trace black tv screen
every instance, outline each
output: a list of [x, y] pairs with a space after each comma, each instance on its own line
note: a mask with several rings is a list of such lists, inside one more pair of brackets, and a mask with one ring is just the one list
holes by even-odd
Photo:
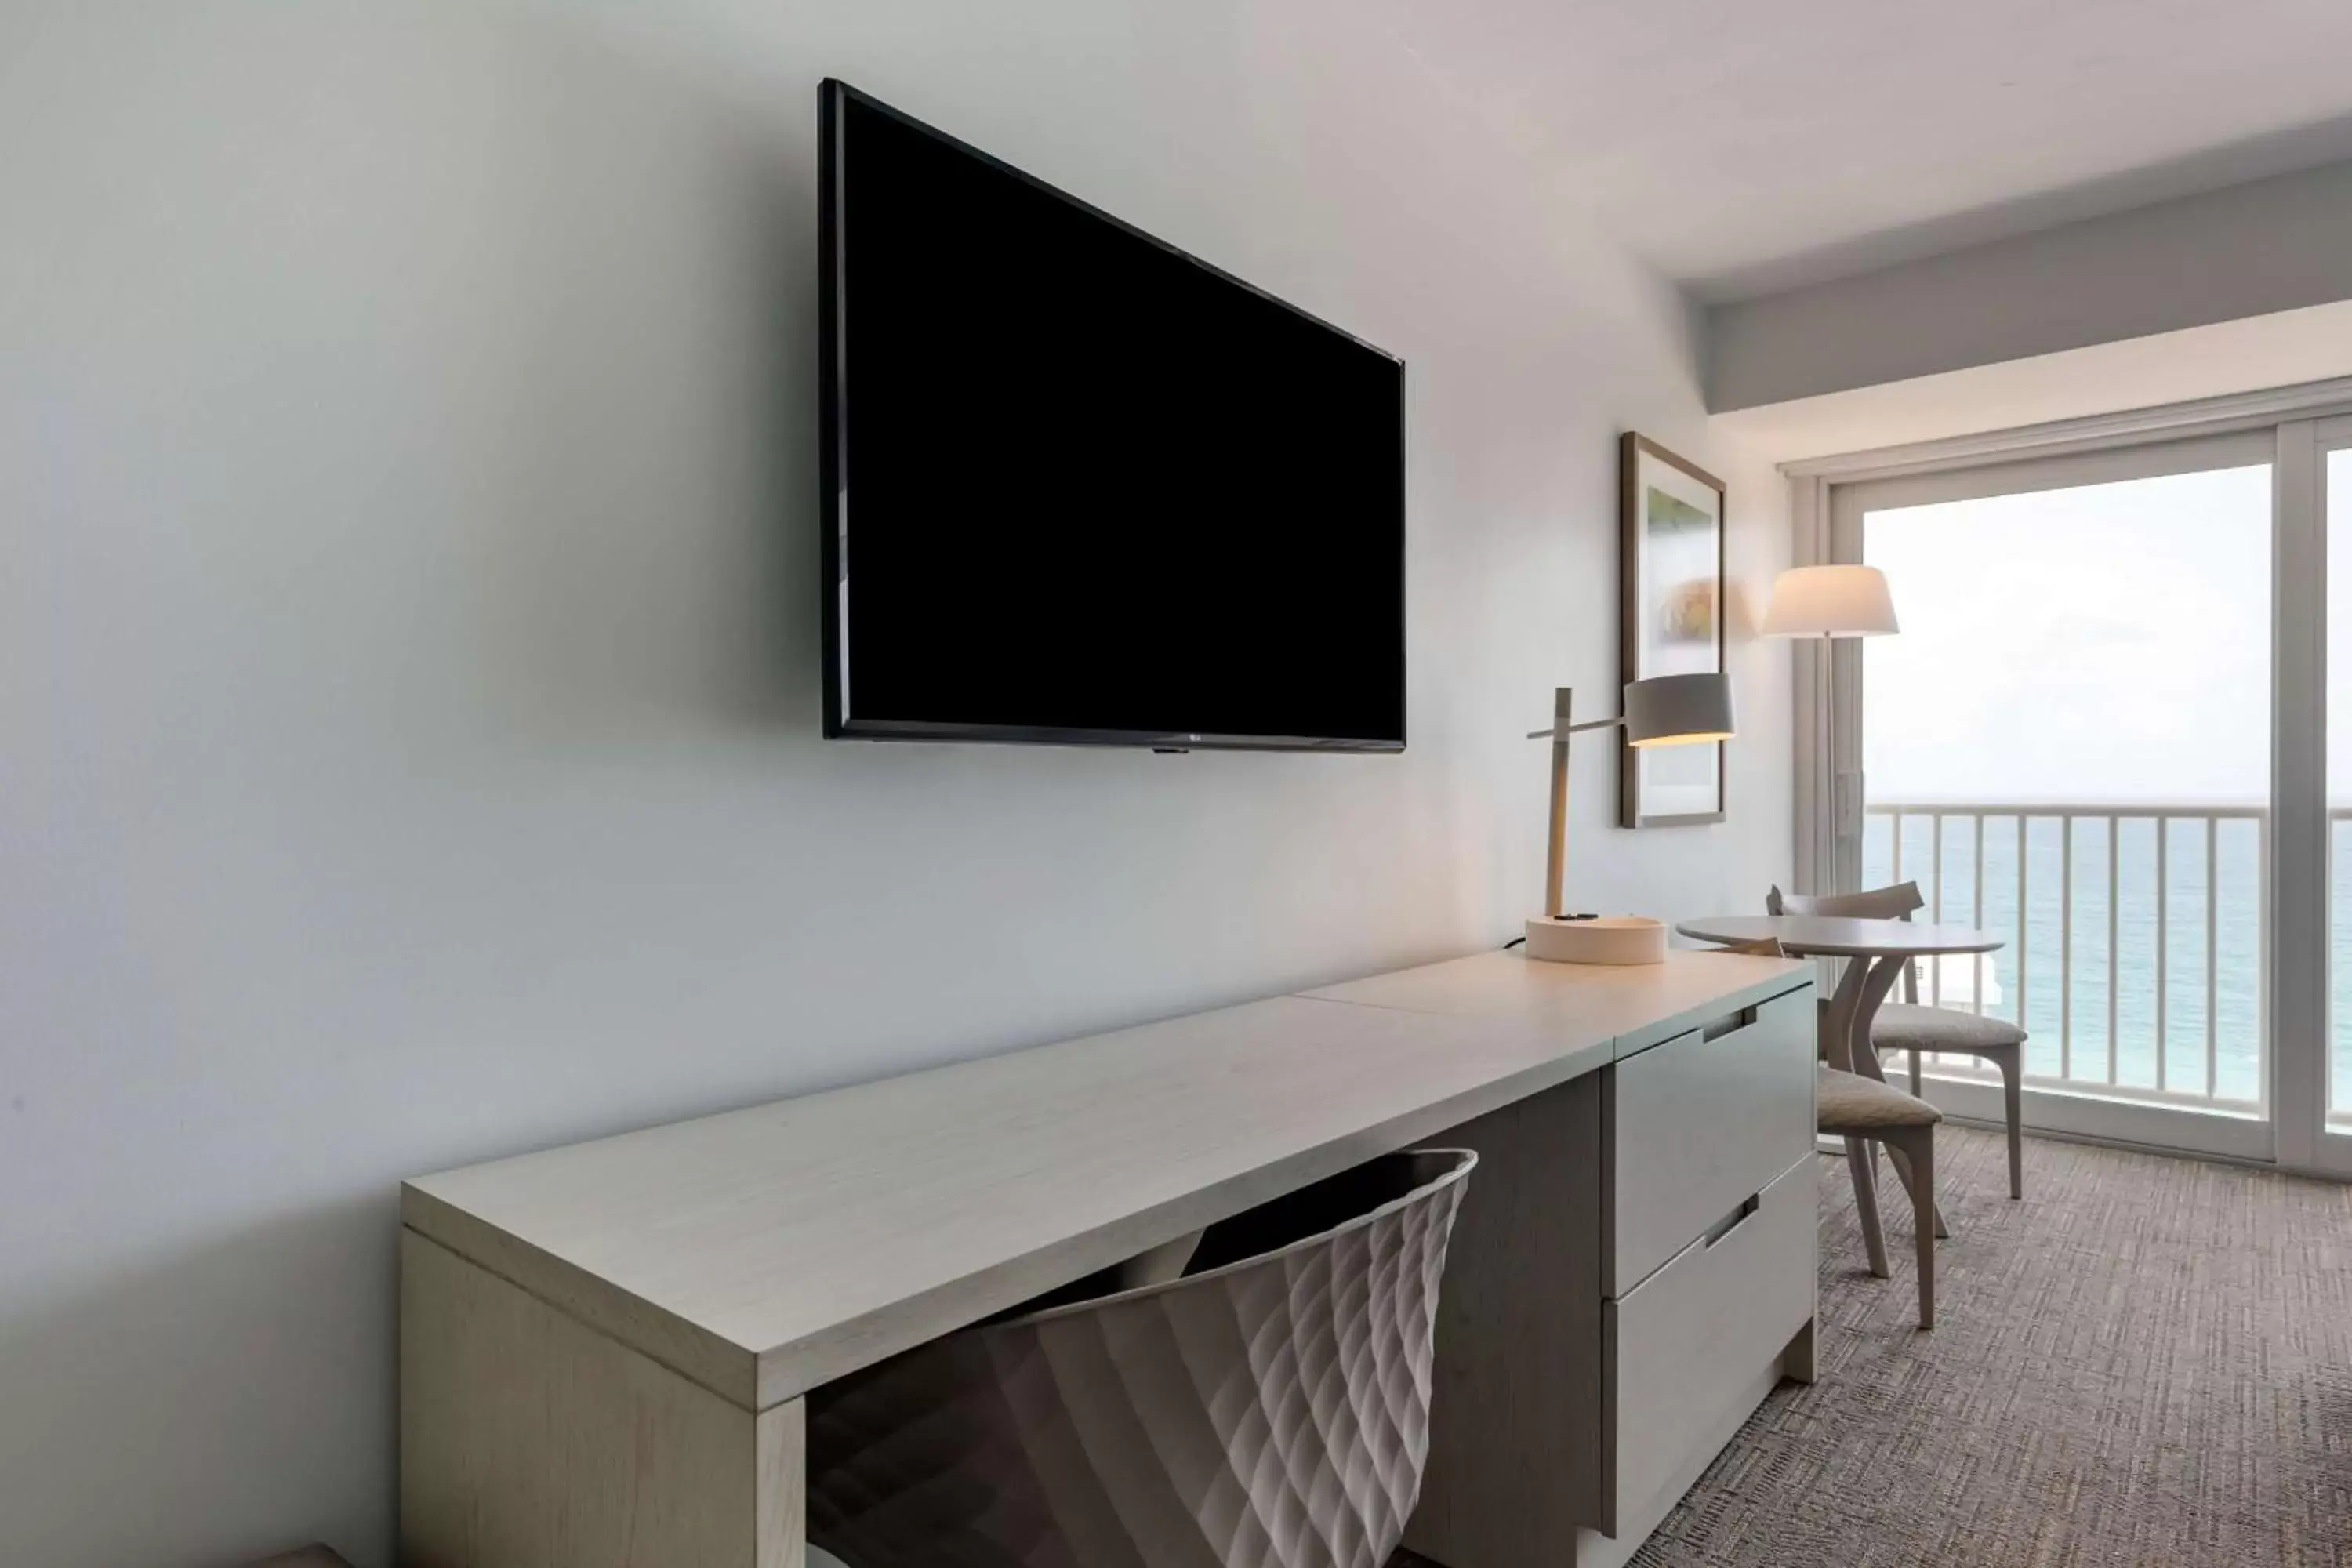
[[1405, 741], [1403, 363], [1397, 359], [835, 81], [823, 94], [822, 246], [825, 729], [828, 736], [1399, 751]]

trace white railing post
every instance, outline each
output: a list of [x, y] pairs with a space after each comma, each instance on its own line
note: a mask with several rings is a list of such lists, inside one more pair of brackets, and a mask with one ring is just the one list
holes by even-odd
[[2160, 816], [2156, 818], [2157, 916], [2156, 922], [2155, 1074], [2158, 1091], [2167, 1088], [2167, 1057], [2168, 1053], [2168, 925], [2169, 921], [2168, 866], [2169, 817]]
[[[1931, 816], [1931, 858], [1934, 868], [1932, 918], [1937, 924], [1943, 921], [1944, 891], [1943, 813], [1939, 811]], [[1941, 1006], [1940, 981], [1942, 966], [1939, 961], [1930, 960], [1930, 1005]]]
[[2218, 821], [2210, 816], [2206, 819], [2206, 917], [2205, 921], [2206, 990], [2205, 1095], [2209, 1100], [2215, 1094], [2217, 1083], [2218, 1039]]
[[[1973, 853], [1971, 924], [1981, 930], [1984, 917], [1984, 846], [1985, 816], [1979, 809], [1972, 820], [1972, 847]], [[1984, 954], [1976, 954], [1972, 960], [1971, 1012], [1982, 1017], [1984, 1010], [1984, 973], [1986, 960]]]
[[2074, 817], [2070, 814], [2061, 816], [2061, 949], [2060, 961], [2061, 1021], [2060, 1037], [2061, 1079], [2072, 1079], [2072, 905], [2074, 875], [2073, 828]]
[[2016, 973], [2017, 994], [2015, 1024], [2021, 1029], [2027, 1029], [2027, 964], [2030, 928], [2028, 914], [2028, 816], [2021, 807], [2016, 818], [2017, 835], [2017, 900], [2016, 904], [2018, 932]]
[[2124, 847], [2124, 826], [2112, 815], [2107, 820], [2107, 1081], [2114, 1085], [2118, 1076], [2115, 1048], [2115, 995], [2124, 974], [2121, 953], [2116, 952], [2122, 946], [2124, 927], [2116, 917], [2116, 907], [2122, 900], [2122, 877], [2116, 877], [2116, 860], [2121, 859]]

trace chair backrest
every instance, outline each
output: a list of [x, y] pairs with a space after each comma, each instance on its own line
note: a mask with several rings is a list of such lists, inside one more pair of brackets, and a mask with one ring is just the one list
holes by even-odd
[[1916, 882], [1909, 881], [1887, 887], [1843, 895], [1806, 895], [1782, 892], [1776, 885], [1768, 891], [1767, 912], [1773, 915], [1807, 915], [1869, 919], [1908, 919], [1912, 913], [1925, 907], [1926, 901]]
[[[1843, 895], [1806, 895], [1782, 892], [1776, 884], [1768, 890], [1767, 911], [1772, 915], [1807, 915], [1865, 919], [1910, 919], [1912, 913], [1924, 907], [1927, 901], [1914, 880]], [[1902, 976], [1905, 1002], [1917, 1004], [1917, 965], [1916, 961], [1905, 964]]]
[[1075, 1563], [1103, 1568], [1380, 1568], [1398, 1548], [1420, 1491], [1425, 1460], [1442, 1262], [1475, 1154], [1435, 1149], [1389, 1154], [1209, 1227], [1182, 1278], [1098, 1297], [1081, 1289], [1076, 1298], [962, 1330], [812, 1390], [806, 1413], [807, 1531], [813, 1542], [856, 1568], [1003, 1568]]

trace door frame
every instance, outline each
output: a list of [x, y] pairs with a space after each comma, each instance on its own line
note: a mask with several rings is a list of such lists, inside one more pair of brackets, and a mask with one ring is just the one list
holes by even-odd
[[[2318, 868], [2319, 888], [2309, 895], [2324, 932], [2316, 964], [2315, 994], [2305, 1004], [2318, 1021], [2320, 1047], [2299, 1080], [2281, 1083], [2281, 1100], [2298, 1094], [2307, 1097], [2309, 1114], [2296, 1117], [2293, 1130], [2282, 1122], [2280, 1163], [2352, 1179], [2352, 1121], [2331, 1126], [2327, 1117], [2334, 1026], [2329, 964], [2335, 914], [2332, 905], [2334, 832], [2326, 778], [2327, 744], [2327, 583], [2331, 500], [2327, 484], [2328, 457], [2334, 451], [2352, 449], [2352, 414], [2339, 413], [2281, 426], [2283, 458], [2292, 439], [2308, 503], [2303, 509], [2308, 537], [2304, 542], [2307, 581], [2302, 591], [2315, 595], [2315, 634], [2304, 652], [2316, 692], [2304, 718], [2320, 783], [2307, 828], [2315, 842], [2309, 863]], [[2352, 496], [2344, 498], [2347, 530], [2352, 530]], [[2352, 1084], [2342, 1086], [2342, 1101], [2352, 1110]]]
[[[2273, 1162], [2283, 1168], [2352, 1178], [2352, 1129], [2328, 1128], [2330, 890], [2326, 764], [2326, 453], [2352, 447], [2352, 378], [1781, 465], [1791, 487], [1792, 558], [1798, 565], [1858, 558], [1863, 508], [2081, 484], [2266, 459], [2273, 464], [2272, 786], [2264, 977], [2264, 1118], [2252, 1119], [2135, 1103], [2064, 1091], [2028, 1092], [2028, 1121], [2074, 1136]], [[1864, 789], [1860, 751], [1862, 659], [1855, 641], [1795, 643], [1795, 884], [1808, 892], [1851, 889], [1859, 881]], [[1958, 1114], [1998, 1121], [1998, 1097], [1977, 1085], [1946, 1081], [1928, 1096]]]

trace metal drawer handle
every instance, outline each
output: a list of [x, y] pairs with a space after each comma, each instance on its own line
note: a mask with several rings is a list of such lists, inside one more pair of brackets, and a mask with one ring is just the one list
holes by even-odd
[[1760, 1193], [1749, 1196], [1706, 1232], [1704, 1245], [1709, 1249], [1729, 1236], [1760, 1209]]

